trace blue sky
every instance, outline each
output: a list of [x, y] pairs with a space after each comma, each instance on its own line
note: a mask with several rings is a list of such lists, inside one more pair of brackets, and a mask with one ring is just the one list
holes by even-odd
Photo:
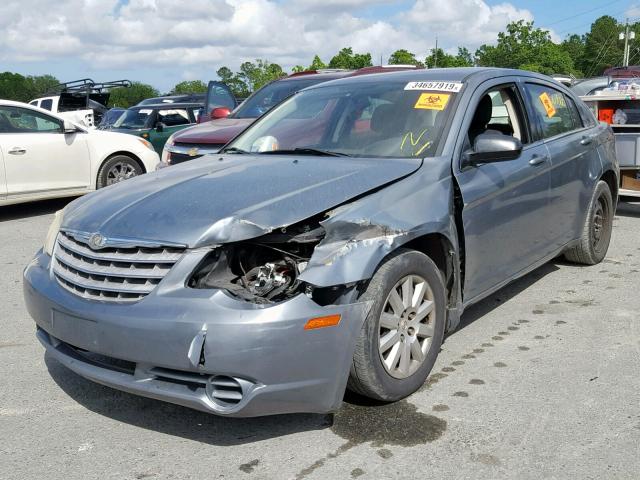
[[504, 0], [408, 0], [404, 1], [372, 0], [191, 0], [20, 0], [5, 0], [0, 7], [0, 69], [27, 74], [50, 73], [63, 80], [91, 77], [98, 81], [126, 78], [148, 82], [164, 92], [183, 79], [211, 79], [222, 64], [236, 69], [243, 61], [261, 58], [276, 62], [288, 69], [297, 64], [308, 65], [316, 52], [326, 61], [342, 46], [352, 46], [356, 52], [371, 52], [375, 61], [384, 60], [397, 48], [405, 48], [422, 57], [432, 48], [437, 34], [441, 47], [453, 52], [458, 45], [468, 46], [473, 52], [480, 44], [493, 41], [508, 22], [522, 18], [535, 20], [535, 25], [550, 29], [557, 40], [571, 33], [585, 33], [595, 19], [605, 14], [624, 20], [625, 16], [640, 16], [640, 0]]

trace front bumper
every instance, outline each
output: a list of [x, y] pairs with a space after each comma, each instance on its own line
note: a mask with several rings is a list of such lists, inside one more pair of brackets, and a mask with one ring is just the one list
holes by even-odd
[[[264, 307], [233, 299], [221, 291], [188, 289], [184, 287], [184, 280], [203, 257], [203, 252], [189, 251], [173, 268], [153, 292], [136, 303], [124, 304], [85, 300], [61, 288], [50, 272], [50, 257], [40, 252], [24, 271], [24, 295], [28, 311], [37, 323], [37, 337], [53, 357], [83, 377], [111, 387], [213, 413], [232, 416], [255, 416], [299, 412], [325, 413], [339, 408], [346, 384], [356, 338], [370, 305], [363, 303], [344, 305], [320, 306], [303, 294], [275, 306]], [[309, 319], [338, 313], [343, 317], [338, 326], [314, 330], [302, 329]], [[226, 384], [234, 381], [236, 399], [230, 402], [216, 397], [216, 386], [222, 384], [223, 398]], [[106, 357], [109, 361], [96, 361], [94, 353]]]

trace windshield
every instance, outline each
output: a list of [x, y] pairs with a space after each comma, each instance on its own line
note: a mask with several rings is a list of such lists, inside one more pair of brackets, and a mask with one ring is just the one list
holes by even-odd
[[332, 86], [322, 86], [301, 92], [291, 97], [251, 126], [225, 149], [237, 153], [248, 152], [267, 153], [288, 152], [305, 150], [309, 153], [320, 150], [327, 154], [370, 157], [423, 157], [435, 155], [446, 119], [449, 114], [456, 93], [415, 89], [428, 83], [417, 83], [418, 87], [404, 81], [378, 81], [374, 83], [353, 82]]
[[329, 80], [321, 75], [314, 75], [307, 79], [290, 81], [277, 81], [269, 84], [257, 91], [240, 105], [236, 111], [232, 114], [232, 118], [256, 118], [261, 116], [274, 106], [295, 92], [303, 89], [309, 86]]
[[115, 121], [113, 125], [115, 128], [138, 129], [146, 128], [147, 122], [148, 122], [153, 111], [152, 109], [128, 109]]

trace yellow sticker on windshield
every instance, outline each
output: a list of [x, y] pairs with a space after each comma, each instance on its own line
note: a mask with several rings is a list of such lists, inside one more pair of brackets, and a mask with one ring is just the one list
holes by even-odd
[[549, 118], [553, 117], [556, 113], [556, 110], [550, 97], [546, 92], [543, 92], [543, 93], [539, 95], [539, 98], [542, 103], [545, 110]]
[[430, 93], [422, 93], [418, 99], [414, 107], [416, 109], [444, 110], [450, 98], [450, 94]]

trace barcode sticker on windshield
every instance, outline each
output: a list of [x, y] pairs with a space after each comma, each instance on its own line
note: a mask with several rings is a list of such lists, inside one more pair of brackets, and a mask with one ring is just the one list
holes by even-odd
[[458, 82], [439, 82], [431, 81], [429, 82], [409, 82], [404, 88], [404, 90], [413, 90], [432, 91], [436, 91], [451, 92], [456, 93], [460, 91], [464, 83]]

